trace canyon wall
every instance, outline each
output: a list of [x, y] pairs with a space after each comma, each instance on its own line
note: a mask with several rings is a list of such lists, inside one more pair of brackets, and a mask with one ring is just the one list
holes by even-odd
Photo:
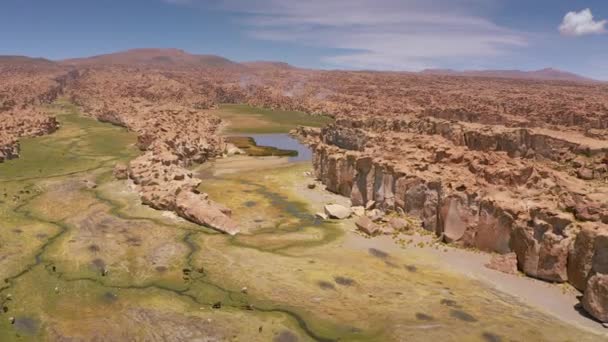
[[564, 135], [560, 136], [542, 130], [488, 126], [426, 117], [373, 118], [343, 118], [322, 129], [300, 128], [294, 133], [311, 146], [314, 153], [313, 164], [316, 177], [324, 183], [328, 190], [350, 198], [353, 206], [365, 205], [372, 201], [382, 210], [400, 212], [419, 218], [423, 228], [433, 232], [446, 242], [465, 247], [503, 254], [514, 252], [517, 256], [518, 268], [526, 275], [551, 282], [568, 282], [584, 293], [582, 304], [587, 311], [599, 320], [606, 321], [608, 294], [606, 284], [608, 256], [608, 183], [607, 162], [608, 142]]

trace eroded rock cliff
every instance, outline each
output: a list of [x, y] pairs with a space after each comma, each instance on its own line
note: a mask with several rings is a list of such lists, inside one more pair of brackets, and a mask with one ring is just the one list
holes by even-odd
[[[586, 293], [582, 305], [597, 319], [605, 321], [606, 293], [603, 262], [608, 251], [603, 239], [608, 233], [608, 175], [606, 171], [607, 141], [572, 135], [560, 135], [533, 128], [511, 128], [412, 116], [396, 118], [343, 118], [322, 129], [300, 128], [293, 132], [313, 148], [315, 176], [326, 185], [328, 190], [349, 197], [354, 207], [374, 201], [377, 208], [387, 211], [402, 211], [421, 220], [422, 226], [448, 243], [502, 254], [515, 253], [519, 270], [529, 276], [552, 282], [569, 282]], [[581, 167], [594, 170], [593, 177], [580, 177]]]

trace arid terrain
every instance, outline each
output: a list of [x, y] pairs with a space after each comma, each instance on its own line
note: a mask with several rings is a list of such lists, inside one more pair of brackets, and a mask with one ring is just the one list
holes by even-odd
[[[193, 55], [177, 49], [139, 49], [108, 55], [59, 61], [18, 57], [0, 57], [0, 279], [0, 340], [105, 341], [128, 340], [351, 341], [356, 340], [595, 341], [607, 338], [608, 310], [608, 85], [550, 70], [534, 73], [426, 71], [419, 73], [308, 70], [276, 62], [237, 63], [213, 55]], [[313, 151], [311, 160], [293, 158], [304, 155], [307, 146]], [[288, 132], [304, 145], [290, 141]]]

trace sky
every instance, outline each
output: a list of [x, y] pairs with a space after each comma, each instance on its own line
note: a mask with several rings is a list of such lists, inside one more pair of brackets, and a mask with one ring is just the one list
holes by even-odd
[[220, 55], [236, 61], [277, 60], [303, 67], [334, 69], [368, 69], [417, 71], [427, 68], [448, 68], [460, 70], [493, 69], [533, 70], [550, 67], [566, 70], [597, 79], [608, 80], [608, 0], [298, 0], [4, 0], [0, 0], [0, 55], [23, 55], [56, 59], [88, 56], [141, 47], [179, 48], [194, 53]]

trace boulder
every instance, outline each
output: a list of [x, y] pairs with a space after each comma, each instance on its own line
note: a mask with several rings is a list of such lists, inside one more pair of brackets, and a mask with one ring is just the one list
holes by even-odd
[[508, 274], [517, 274], [517, 256], [514, 252], [502, 255], [498, 254], [493, 256], [489, 263], [485, 265], [487, 268], [499, 271]]
[[536, 221], [532, 227], [517, 226], [514, 230], [511, 237], [511, 247], [517, 256], [519, 269], [527, 275], [554, 282], [564, 282], [568, 280], [567, 265], [569, 250], [572, 243], [572, 238], [562, 236], [549, 231], [552, 227], [545, 222], [540, 221]]
[[601, 322], [608, 322], [608, 274], [594, 274], [589, 280], [586, 285], [586, 289], [583, 296], [582, 303], [583, 307], [588, 313]]
[[567, 266], [568, 256], [572, 240], [571, 238], [564, 238], [551, 232], [547, 232], [543, 237], [541, 245], [539, 257], [538, 274], [537, 276], [542, 279], [554, 282], [564, 282], [568, 280], [567, 271]]
[[388, 224], [394, 231], [403, 231], [408, 229], [409, 228], [409, 224], [408, 223], [405, 219], [397, 217], [393, 217], [389, 219]]
[[569, 283], [579, 290], [584, 291], [589, 277], [591, 273], [592, 263], [593, 257], [595, 253], [595, 239], [600, 231], [595, 227], [588, 226], [582, 229], [578, 234], [573, 244], [573, 246], [570, 252], [568, 264], [568, 279]]
[[590, 168], [582, 167], [584, 168], [580, 168], [577, 172], [577, 176], [582, 179], [585, 180], [591, 180], [594, 178], [594, 174], [593, 170], [589, 169]]
[[195, 223], [207, 226], [218, 231], [232, 235], [236, 235], [239, 231], [237, 223], [226, 214], [226, 208], [208, 199], [205, 195], [199, 194], [189, 191], [181, 191], [176, 198], [176, 206], [175, 210], [180, 216], [189, 220]]
[[128, 169], [127, 165], [121, 163], [117, 163], [114, 168], [113, 170], [113, 174], [116, 179], [123, 180], [128, 178]]
[[367, 211], [366, 216], [370, 219], [375, 222], [379, 221], [383, 219], [385, 215], [381, 210], [377, 209], [374, 209]]
[[594, 245], [595, 252], [592, 261], [592, 271], [595, 273], [608, 274], [608, 230], [604, 230], [596, 237]]
[[315, 215], [315, 217], [320, 219], [323, 220], [328, 220], [329, 218], [327, 214], [321, 212], [317, 212]]
[[351, 213], [350, 209], [344, 206], [337, 204], [327, 204], [329, 205], [325, 205], [324, 210], [326, 214], [327, 214], [329, 218], [338, 219], [345, 219], [349, 217], [350, 217]]
[[373, 236], [378, 234], [382, 231], [381, 230], [380, 226], [375, 223], [370, 219], [366, 216], [361, 216], [355, 223], [356, 227], [361, 231], [368, 235]]

